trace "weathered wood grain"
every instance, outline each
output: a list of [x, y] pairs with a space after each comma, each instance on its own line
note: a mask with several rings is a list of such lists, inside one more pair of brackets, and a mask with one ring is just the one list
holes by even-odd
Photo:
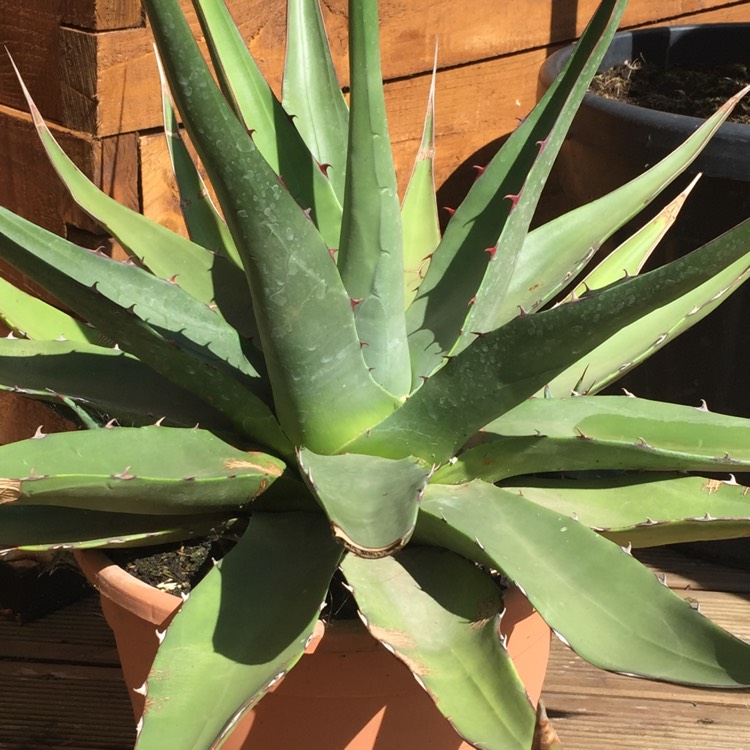
[[684, 750], [689, 747], [704, 750], [744, 750], [750, 746], [750, 723], [748, 719], [749, 707], [724, 706], [699, 702], [676, 704], [672, 701], [649, 698], [611, 698], [605, 694], [580, 696], [573, 694], [549, 694], [544, 696], [551, 721], [559, 736], [563, 747], [573, 750], [600, 750], [607, 748], [622, 750]]
[[[20, 69], [26, 83], [45, 115], [52, 121], [61, 122], [62, 114], [60, 95], [60, 84], [63, 74], [58, 43], [60, 31], [60, 0], [47, 0], [31, 3], [26, 0], [0, 0], [0, 42], [6, 47]], [[0, 56], [0, 103], [20, 109], [24, 108], [22, 94], [8, 57], [4, 52]]]
[[[71, 225], [96, 233], [97, 227], [73, 202], [48, 161], [28, 115], [0, 105], [0, 163], [3, 167], [0, 182], [0, 204], [59, 234], [65, 235], [67, 226]], [[134, 133], [100, 139], [53, 125], [52, 130], [61, 145], [81, 170], [97, 184], [126, 205], [139, 208], [138, 182], [137, 137]]]
[[[455, 205], [469, 185], [475, 173], [471, 167], [473, 163], [485, 164], [500, 144], [491, 142], [512, 130], [520, 118], [526, 115], [536, 101], [536, 72], [545, 58], [545, 50], [534, 50], [519, 55], [439, 72], [437, 81], [436, 118], [437, 124], [436, 185], [442, 186], [453, 176], [441, 197], [445, 205]], [[400, 190], [404, 190], [409, 178], [421, 135], [430, 81], [428, 75], [389, 82], [386, 86], [386, 102]], [[179, 208], [163, 137], [160, 131], [140, 137], [141, 184], [144, 209], [149, 216], [172, 228], [182, 228]]]
[[[21, 0], [0, 0], [1, 37], [5, 37], [24, 74], [31, 79], [33, 95], [38, 96], [46, 117], [72, 128], [102, 136], [157, 126], [159, 117], [158, 85], [149, 32], [140, 26], [136, 0], [52, 0], [32, 5]], [[558, 44], [578, 36], [596, 6], [596, 0], [526, 0], [522, 3], [473, 0], [465, 6], [457, 24], [455, 4], [447, 0], [381, 0], [381, 25], [384, 75], [388, 80], [408, 77], [431, 70], [436, 37], [440, 45], [440, 68], [449, 68]], [[229, 0], [228, 4], [252, 50], [272, 83], [278, 87], [284, 54], [284, 0]], [[632, 0], [624, 19], [623, 27], [683, 21], [750, 20], [750, 0]], [[334, 56], [343, 84], [347, 82], [346, 57], [346, 0], [325, 0], [324, 7]], [[19, 93], [6, 64], [0, 64], [0, 103], [20, 107]], [[189, 1], [183, 0], [193, 28], [198, 27]]]
[[127, 28], [143, 25], [143, 17], [141, 0], [64, 0], [61, 9], [61, 20], [64, 25], [69, 25], [89, 30], [107, 30]]
[[[454, 4], [446, 2], [429, 3], [419, 0], [419, 12], [405, 12], [402, 1], [388, 0], [381, 7], [383, 74], [387, 80], [402, 79], [431, 71], [436, 35], [440, 41], [439, 68], [448, 69], [495, 58], [504, 59], [511, 70], [513, 57], [573, 38], [582, 30], [583, 23], [595, 6], [593, 0], [580, 1], [574, 29], [572, 18], [553, 10], [552, 0], [528, 0], [523, 3], [499, 3], [492, 0], [475, 0], [462, 16], [462, 23], [456, 24]], [[93, 119], [82, 102], [80, 110], [68, 107], [65, 113], [68, 126], [102, 134], [108, 134], [156, 126], [159, 122], [159, 93], [150, 39], [147, 30], [134, 30], [97, 35], [98, 113]], [[283, 12], [274, 3], [242, 2], [228, 3], [235, 11], [241, 29], [265, 74], [278, 92], [283, 66]], [[654, 20], [685, 21], [750, 20], [750, 2], [732, 5], [705, 0], [701, 2], [648, 2], [635, 0], [628, 12], [627, 25], [652, 24]], [[329, 33], [342, 86], [348, 82], [345, 46], [345, 19], [341, 0], [337, 0], [330, 15]], [[505, 85], [510, 88], [517, 82], [510, 76]], [[705, 10], [723, 4], [721, 10]]]

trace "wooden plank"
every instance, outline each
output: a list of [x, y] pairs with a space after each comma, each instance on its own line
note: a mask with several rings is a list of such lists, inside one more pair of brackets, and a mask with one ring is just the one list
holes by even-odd
[[[0, 660], [19, 657], [31, 658], [36, 656], [36, 647], [40, 644], [64, 644], [71, 648], [79, 648], [87, 652], [94, 651], [109, 652], [114, 646], [114, 638], [106, 623], [101, 610], [99, 599], [92, 590], [92, 596], [83, 598], [33, 621], [22, 624], [0, 618]], [[74, 564], [71, 557], [70, 564]]]
[[[535, 49], [574, 38], [595, 6], [595, 0], [563, 5], [553, 0], [530, 0], [524, 3], [498, 3], [493, 0], [474, 0], [472, 11], [462, 15], [462, 24], [456, 24], [454, 5], [446, 0], [432, 3], [415, 0], [407, 11], [398, 0], [384, 0], [381, 7], [384, 76], [391, 81], [431, 70], [435, 36], [441, 40], [440, 67], [447, 68]], [[150, 35], [146, 29], [129, 29], [92, 35], [73, 29], [62, 29], [60, 46], [66, 56], [63, 80], [64, 125], [99, 135], [157, 127], [160, 119], [159, 89]], [[278, 89], [283, 66], [284, 44], [283, 0], [234, 0], [229, 5], [245, 38], [271, 83]], [[632, 3], [625, 20], [629, 26], [658, 22], [737, 20], [750, 18], [750, 0], [732, 4], [722, 0], [643, 0]], [[326, 6], [331, 43], [343, 86], [346, 82], [345, 0], [334, 0]], [[197, 27], [192, 10], [187, 10], [192, 26]]]
[[134, 725], [131, 707], [120, 669], [113, 637], [103, 618], [97, 595], [92, 595], [26, 625], [0, 620], [0, 721], [0, 746], [5, 750], [60, 748], [84, 750], [130, 750], [134, 740]]
[[99, 667], [88, 674], [85, 679], [74, 680], [50, 670], [45, 674], [0, 674], [0, 691], [4, 697], [0, 704], [0, 747], [9, 750], [32, 748], [63, 748], [76, 747], [87, 750], [129, 750], [133, 745], [135, 731], [132, 713], [125, 686], [121, 681], [119, 669]]
[[[439, 72], [437, 84], [437, 116], [436, 184], [442, 187], [440, 205], [455, 206], [470, 185], [475, 173], [471, 164], [486, 164], [499, 146], [498, 138], [515, 127], [519, 118], [527, 114], [536, 100], [536, 73], [546, 54], [544, 50], [534, 50], [519, 55]], [[386, 86], [386, 100], [400, 190], [405, 188], [419, 144], [430, 82], [429, 75], [389, 82]], [[159, 131], [141, 136], [139, 143], [143, 208], [147, 215], [173, 229], [184, 231], [163, 135]]]
[[[64, 236], [68, 224], [96, 233], [99, 229], [74, 203], [48, 161], [28, 115], [0, 105], [0, 161], [3, 165], [3, 178], [0, 182], [0, 204], [48, 229]], [[87, 176], [127, 206], [139, 208], [138, 184], [137, 137], [132, 133], [105, 139], [96, 139], [61, 127], [52, 127], [53, 133], [70, 157]]]
[[[30, 91], [47, 118], [56, 122], [62, 122], [62, 110], [60, 96], [60, 81], [63, 73], [58, 43], [59, 37], [59, 2], [51, 0], [30, 3], [26, 0], [0, 0], [0, 42], [6, 46], [19, 68]], [[0, 104], [18, 108], [25, 108], [21, 91], [15, 74], [6, 55], [2, 54], [0, 58]]]
[[[632, 678], [603, 671], [590, 665], [557, 639], [553, 639], [551, 654], [543, 697], [554, 726], [565, 747], [573, 747], [577, 750], [598, 750], [604, 747], [645, 750], [681, 750], [699, 745], [706, 750], [750, 747], [750, 693], [746, 691], [711, 690]], [[666, 548], [638, 551], [637, 555], [657, 573], [666, 573], [668, 582], [676, 582], [680, 588], [676, 593], [693, 601], [707, 617], [741, 638], [750, 641], [750, 603], [747, 591], [737, 594], [703, 589], [708, 581], [714, 581], [724, 588], [726, 579], [732, 580], [737, 572], [714, 564], [706, 579], [701, 577], [699, 569], [706, 564], [678, 554]]]
[[743, 750], [750, 747], [750, 723], [748, 719], [748, 707], [727, 707], [697, 703], [691, 704], [676, 704], [650, 699], [615, 699], [604, 696], [579, 696], [574, 693], [545, 695], [544, 699], [553, 725], [559, 735], [563, 747], [573, 750], [601, 750], [606, 747], [621, 750], [682, 750], [699, 747], [703, 750]]
[[143, 14], [140, 0], [64, 0], [61, 9], [61, 22], [66, 25], [74, 26], [82, 29], [99, 31], [129, 28], [143, 25]]
[[651, 568], [665, 574], [668, 585], [674, 590], [682, 592], [706, 590], [713, 591], [730, 592], [740, 594], [750, 594], [750, 570], [724, 566], [682, 554], [668, 547], [634, 550], [634, 556]]
[[[750, 709], [750, 695], [747, 691], [715, 690], [691, 687], [635, 678], [603, 671], [589, 664], [560, 642], [553, 638], [553, 646], [544, 691], [549, 694], [576, 694], [583, 700], [604, 696], [621, 699], [657, 700], [689, 704], [698, 702], [708, 705], [721, 705]], [[747, 607], [743, 613], [733, 612], [739, 618], [730, 622], [733, 631], [747, 631], [748, 612]]]

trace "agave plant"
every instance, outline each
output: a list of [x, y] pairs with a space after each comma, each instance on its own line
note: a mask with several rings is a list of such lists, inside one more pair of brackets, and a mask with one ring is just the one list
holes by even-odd
[[[440, 235], [432, 176], [433, 98], [431, 94], [422, 143], [406, 196], [399, 206], [384, 107], [376, 0], [349, 0], [350, 101], [341, 96], [316, 0], [288, 0], [288, 50], [281, 104], [264, 81], [221, 0], [193, 0], [211, 55], [208, 67], [176, 0], [144, 0], [164, 67], [166, 131], [190, 240], [171, 232], [103, 195], [74, 168], [29, 103], [48, 156], [76, 200], [117, 239], [132, 259], [123, 263], [73, 245], [0, 208], [0, 256], [60, 300], [72, 314], [1, 283], [0, 312], [16, 335], [0, 342], [0, 380], [6, 388], [66, 406], [87, 429], [21, 441], [0, 449], [0, 545], [28, 550], [151, 545], [231, 528], [242, 530], [235, 546], [195, 589], [166, 634], [147, 685], [148, 703], [137, 748], [210, 748], [302, 655], [334, 573], [341, 568], [371, 632], [420, 673], [423, 685], [459, 733], [478, 748], [529, 748], [536, 718], [497, 632], [503, 602], [496, 572], [519, 585], [550, 626], [583, 657], [604, 669], [683, 683], [730, 687], [750, 685], [750, 647], [717, 627], [666, 588], [623, 548], [750, 534], [750, 499], [728, 472], [750, 468], [750, 422], [697, 408], [596, 393], [710, 311], [745, 279], [750, 268], [750, 221], [671, 264], [640, 274], [642, 264], [675, 217], [685, 193], [591, 270], [595, 250], [686, 168], [725, 119], [737, 96], [665, 160], [611, 194], [530, 231], [540, 193], [569, 125], [622, 15], [626, 0], [603, 0], [563, 74], [485, 168]], [[177, 110], [221, 206], [216, 209], [182, 138]]]

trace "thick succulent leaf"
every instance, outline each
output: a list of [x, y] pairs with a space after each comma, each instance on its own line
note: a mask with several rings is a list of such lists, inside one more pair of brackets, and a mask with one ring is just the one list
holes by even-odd
[[[364, 362], [350, 301], [323, 239], [262, 157], [215, 84], [176, 0], [146, 0], [145, 3], [175, 100], [214, 187], [248, 275], [279, 420], [293, 442], [321, 452], [333, 452], [349, 439], [380, 420], [395, 407], [395, 400], [373, 381]], [[187, 65], [191, 71], [190, 81], [180, 74]]]
[[498, 627], [502, 604], [502, 592], [489, 575], [464, 558], [445, 550], [410, 547], [397, 555], [378, 560], [364, 560], [348, 554], [341, 565], [369, 631], [408, 666], [442, 712], [467, 741], [485, 750], [528, 750], [534, 733], [535, 715], [524, 688], [500, 639]]
[[346, 149], [348, 134], [348, 107], [339, 85], [332, 61], [331, 54], [318, 0], [291, 0], [287, 5], [287, 41], [282, 93], [284, 111], [294, 118], [294, 123], [315, 159], [324, 167], [339, 201], [343, 206], [347, 154]]
[[94, 185], [73, 163], [58, 144], [45, 124], [40, 113], [24, 87], [24, 91], [40, 138], [50, 161], [72, 196], [81, 207], [118, 240], [128, 253], [135, 257], [161, 279], [172, 279], [175, 284], [199, 301], [208, 304], [216, 304], [229, 319], [238, 320], [249, 313], [246, 285], [241, 272], [233, 263], [186, 239], [111, 198]]
[[530, 501], [573, 518], [623, 546], [644, 547], [693, 541], [702, 541], [750, 536], [750, 489], [734, 481], [649, 473], [595, 478], [582, 477], [563, 480], [530, 479], [528, 484], [520, 480], [515, 490]]
[[[162, 91], [162, 108], [166, 141], [168, 151], [180, 198], [180, 208], [190, 239], [198, 245], [232, 260], [238, 268], [242, 269], [242, 261], [226, 224], [213, 203], [206, 185], [196, 166], [180, 132], [179, 119], [173, 104], [162, 65], [157, 53], [157, 60]], [[248, 295], [250, 291], [243, 285]]]
[[711, 412], [702, 407], [689, 407], [624, 396], [599, 396], [559, 399], [529, 399], [485, 427], [488, 432], [500, 435], [535, 435], [540, 433], [552, 437], [564, 437], [581, 432], [586, 436], [601, 439], [623, 439], [643, 437], [655, 443], [661, 441], [664, 448], [679, 451], [698, 451], [705, 456], [724, 456], [728, 453], [742, 461], [750, 460], [750, 443], [748, 439], [748, 420], [741, 418]]
[[441, 239], [434, 178], [435, 129], [434, 124], [435, 106], [434, 108], [437, 53], [437, 47], [423, 132], [412, 173], [404, 197], [401, 210], [403, 233], [404, 273], [404, 301], [407, 309], [416, 296], [432, 257]]
[[241, 539], [196, 588], [168, 628], [147, 682], [147, 700], [142, 729], [136, 744], [137, 750], [161, 750], [170, 746], [188, 750], [208, 750], [298, 661], [313, 630], [330, 581], [343, 551], [333, 540], [323, 515], [294, 513], [290, 514], [255, 514]]
[[[81, 309], [72, 291], [73, 285], [91, 288], [102, 301], [102, 306], [117, 306], [143, 321], [166, 337], [172, 338], [175, 345], [210, 362], [218, 367], [231, 368], [251, 377], [258, 376], [245, 357], [237, 332], [209, 307], [194, 298], [176, 285], [154, 276], [140, 268], [79, 247], [3, 209], [0, 213], [1, 252], [6, 260], [85, 318], [93, 322]], [[119, 341], [116, 332], [97, 326], [114, 340]]]
[[655, 217], [622, 243], [585, 276], [563, 302], [581, 297], [589, 291], [599, 289], [621, 280], [625, 276], [633, 276], [639, 273], [654, 250], [675, 222], [687, 198], [700, 177], [698, 174], [685, 190], [659, 212]]
[[283, 180], [285, 186], [303, 209], [310, 210], [310, 215], [329, 247], [337, 247], [341, 229], [341, 205], [326, 174], [310, 153], [301, 136], [275, 96], [252, 57], [223, 0], [192, 0], [209, 45], [209, 49], [216, 73], [223, 90], [247, 129], [252, 135], [253, 142], [271, 167]]
[[303, 449], [298, 451], [298, 462], [308, 484], [328, 516], [335, 537], [355, 554], [369, 558], [384, 557], [402, 548], [409, 540], [416, 524], [418, 504], [431, 472], [409, 459], [393, 460], [364, 455], [350, 454], [322, 456]]
[[[545, 143], [560, 116], [568, 120], [586, 89], [582, 71], [593, 76], [596, 69], [595, 63], [603, 54], [625, 6], [624, 0], [605, 0], [600, 6], [580, 41], [564, 72], [553, 84], [537, 106], [511, 136], [475, 183], [449, 223], [407, 318], [415, 376], [428, 376], [442, 364], [442, 356], [453, 348], [462, 330], [489, 330], [464, 325], [471, 301], [476, 295], [491, 260], [515, 272], [519, 248], [545, 175], [555, 145], [548, 143], [540, 150], [539, 142]], [[506, 223], [514, 215], [500, 251], [485, 252], [495, 247]], [[515, 201], [507, 197], [521, 194], [522, 200], [511, 214]]]
[[582, 396], [564, 399], [530, 398], [485, 427], [475, 438], [472, 446], [459, 455], [455, 462], [440, 469], [433, 478], [440, 483], [463, 483], [475, 478], [493, 482], [524, 474], [590, 470], [687, 471], [717, 472], [750, 470], [750, 422], [745, 419], [709, 412], [702, 409], [622, 396]]
[[140, 269], [84, 250], [44, 230], [0, 207], [0, 255], [58, 299], [62, 300], [83, 318], [162, 375], [194, 393], [227, 416], [241, 432], [282, 452], [288, 452], [288, 442], [270, 410], [250, 388], [263, 395], [264, 384], [259, 379], [249, 377], [254, 371], [244, 356], [236, 332], [217, 315], [179, 288]]
[[98, 331], [38, 298], [23, 291], [0, 276], [0, 319], [13, 330], [31, 339], [62, 339], [73, 342], [97, 344], [102, 342], [104, 338]]
[[140, 428], [114, 428], [61, 433], [11, 443], [0, 448], [0, 497], [3, 505], [51, 505], [104, 511], [166, 515], [211, 513], [218, 510], [233, 511], [248, 505], [283, 473], [285, 465], [277, 459], [262, 453], [240, 451], [204, 430], [153, 426]]
[[572, 518], [535, 504], [517, 493], [478, 480], [464, 485], [430, 485], [426, 491], [415, 538], [440, 545], [502, 571], [517, 583], [550, 626], [565, 639], [578, 654], [595, 665], [608, 670], [680, 683], [720, 687], [743, 687], [750, 684], [750, 646], [714, 625], [662, 584], [654, 575], [619, 547]]
[[[678, 148], [653, 167], [622, 187], [594, 201], [563, 215], [536, 229], [529, 234], [524, 245], [522, 260], [517, 267], [508, 292], [508, 303], [521, 306], [528, 311], [537, 310], [566, 286], [591, 259], [593, 255], [610, 236], [645, 207], [696, 158], [747, 91], [746, 89], [733, 97], [699, 128]], [[508, 306], [510, 312], [517, 308]]]
[[[508, 293], [511, 282], [523, 260], [523, 248], [533, 216], [550, 172], [565, 139], [567, 132], [617, 29], [625, 3], [614, 9], [610, 16], [597, 17], [607, 3], [602, 3], [595, 17], [577, 45], [574, 58], [581, 54], [583, 58], [579, 69], [577, 60], [572, 60], [570, 68], [564, 71], [557, 91], [552, 95], [553, 99], [566, 91], [566, 99], [553, 125], [540, 141], [538, 157], [523, 176], [523, 182], [510, 198], [511, 210], [494, 248], [487, 253], [489, 260], [483, 279], [470, 306], [457, 343], [452, 350], [454, 354], [474, 342], [475, 332], [489, 332], [516, 316], [519, 308], [517, 303]], [[597, 41], [588, 48], [590, 35]]]
[[357, 331], [363, 344], [363, 354], [375, 380], [391, 393], [402, 398], [411, 390], [411, 368], [406, 336], [403, 285], [403, 239], [395, 173], [386, 117], [380, 58], [377, 0], [351, 0], [349, 7], [349, 33], [351, 89], [347, 172], [341, 240], [338, 257], [338, 267], [354, 308]]
[[657, 309], [618, 331], [609, 339], [554, 378], [547, 386], [546, 392], [553, 396], [566, 396], [572, 392], [594, 394], [611, 384], [704, 318], [737, 290], [750, 274], [750, 243], [747, 244], [747, 254], [703, 284], [672, 302]]
[[95, 410], [107, 419], [115, 418], [122, 424], [147, 424], [163, 418], [169, 424], [191, 427], [199, 423], [204, 427], [227, 430], [231, 427], [229, 420], [196, 396], [168, 380], [133, 356], [116, 349], [64, 341], [30, 341], [19, 339], [0, 339], [0, 382], [5, 388], [47, 400], [69, 399]]
[[54, 506], [4, 505], [0, 509], [0, 558], [4, 549], [31, 551], [52, 551], [62, 549], [116, 548], [153, 546], [195, 538], [206, 538], [234, 524], [232, 517], [226, 513], [199, 515], [153, 515], [106, 512]]
[[622, 328], [706, 282], [745, 255], [750, 247], [750, 219], [708, 245], [667, 265], [597, 292], [578, 302], [560, 306], [549, 311], [519, 317], [497, 330], [477, 338], [473, 345], [454, 358], [432, 377], [393, 415], [352, 443], [349, 450], [393, 457], [412, 455], [437, 463], [443, 463], [472, 435], [491, 420], [509, 411]]

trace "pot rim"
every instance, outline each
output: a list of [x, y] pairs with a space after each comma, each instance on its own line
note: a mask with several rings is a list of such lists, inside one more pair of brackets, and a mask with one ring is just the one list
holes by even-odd
[[[86, 577], [99, 593], [118, 603], [123, 608], [140, 618], [159, 627], [169, 619], [183, 603], [183, 598], [159, 589], [138, 579], [112, 560], [101, 549], [74, 549], [73, 553], [77, 563]], [[314, 651], [321, 639], [324, 629], [333, 631], [346, 640], [354, 640], [365, 627], [359, 620], [327, 623], [320, 619], [316, 628], [315, 635], [306, 653]], [[512, 586], [504, 592], [505, 607], [503, 615], [511, 606], [518, 621], [529, 618], [535, 611], [518, 587]], [[370, 635], [368, 648], [377, 649], [380, 643]], [[519, 644], [515, 651], [519, 655], [526, 649]], [[503, 627], [504, 616], [500, 620], [501, 632]], [[364, 648], [361, 644], [357, 648]]]
[[116, 602], [125, 609], [140, 618], [159, 626], [172, 616], [182, 603], [181, 598], [152, 586], [136, 578], [110, 559], [104, 552], [98, 549], [74, 549], [73, 553], [77, 563], [86, 577], [99, 593]]
[[[644, 127], [658, 126], [688, 137], [704, 120], [702, 118], [656, 110], [629, 103], [606, 98], [588, 91], [584, 98], [585, 106], [607, 113], [622, 120], [630, 121]], [[715, 34], [727, 31], [746, 32], [750, 42], [750, 22], [731, 23], [697, 24], [654, 27], [617, 32], [614, 36], [610, 50], [614, 48], [618, 41], [651, 37], [657, 40], [662, 39], [662, 45], [671, 46], [675, 41], [690, 34], [700, 35]], [[548, 57], [542, 65], [539, 72], [539, 83], [542, 91], [546, 91], [560, 72], [573, 51], [576, 44], [572, 43], [561, 48]], [[711, 140], [717, 142], [724, 139], [745, 142], [750, 146], [750, 124], [736, 123], [724, 123]], [[625, 60], [613, 60], [609, 51], [610, 58], [605, 60], [599, 68], [599, 72]]]

